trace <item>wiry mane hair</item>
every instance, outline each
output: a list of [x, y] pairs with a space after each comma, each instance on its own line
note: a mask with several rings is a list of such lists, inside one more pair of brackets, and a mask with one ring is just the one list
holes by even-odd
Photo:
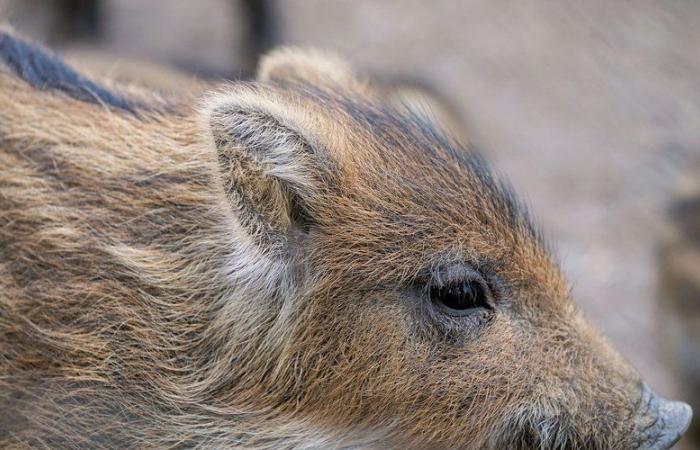
[[28, 42], [0, 29], [0, 64], [5, 66], [21, 79], [38, 89], [47, 90], [56, 90], [64, 93], [73, 98], [84, 101], [98, 103], [133, 113], [138, 105], [134, 100], [130, 100], [125, 96], [108, 89], [80, 74], [66, 64], [59, 58], [36, 44]]

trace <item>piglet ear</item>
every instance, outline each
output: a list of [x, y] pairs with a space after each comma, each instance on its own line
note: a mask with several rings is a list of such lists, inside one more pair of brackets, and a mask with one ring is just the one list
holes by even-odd
[[218, 166], [226, 196], [242, 224], [255, 237], [267, 244], [277, 247], [286, 245], [290, 234], [307, 228], [313, 220], [311, 205], [322, 189], [320, 185], [322, 177], [320, 147], [313, 138], [312, 122], [308, 120], [303, 110], [278, 94], [267, 93], [261, 89], [248, 87], [215, 96], [205, 112], [218, 156]]
[[282, 47], [267, 54], [262, 58], [257, 75], [257, 79], [262, 82], [282, 84], [296, 83], [309, 84], [315, 86], [340, 86], [347, 89], [361, 89], [365, 88], [365, 83], [357, 77], [352, 68], [347, 62], [334, 54], [313, 49], [303, 49], [292, 47]]

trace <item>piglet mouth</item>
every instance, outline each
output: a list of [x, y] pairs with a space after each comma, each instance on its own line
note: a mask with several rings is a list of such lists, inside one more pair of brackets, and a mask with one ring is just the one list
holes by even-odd
[[639, 427], [645, 443], [640, 447], [646, 450], [663, 450], [670, 449], [678, 441], [688, 428], [692, 418], [692, 408], [684, 402], [667, 400], [661, 397], [644, 384], [642, 388], [642, 406], [638, 418]]

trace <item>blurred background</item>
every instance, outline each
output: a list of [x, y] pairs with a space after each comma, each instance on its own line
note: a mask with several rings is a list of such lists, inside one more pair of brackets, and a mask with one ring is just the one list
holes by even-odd
[[[139, 78], [148, 85], [174, 90], [195, 76], [214, 80], [251, 77], [260, 53], [279, 44], [310, 45], [339, 52], [364, 72], [386, 80], [419, 80], [446, 101], [469, 137], [514, 184], [557, 249], [579, 305], [661, 394], [694, 403], [696, 431], [700, 420], [700, 2], [692, 0], [656, 1], [581, 1], [431, 0], [201, 0], [196, 2], [183, 0], [0, 0], [0, 18], [13, 24], [18, 31], [99, 72]], [[181, 75], [164, 77], [161, 66], [178, 69]], [[684, 440], [684, 448], [700, 448], [700, 440]]]

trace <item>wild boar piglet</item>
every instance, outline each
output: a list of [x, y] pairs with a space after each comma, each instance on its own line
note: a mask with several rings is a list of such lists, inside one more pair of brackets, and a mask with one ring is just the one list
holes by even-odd
[[311, 50], [281, 49], [264, 57], [255, 81], [224, 84], [207, 93], [189, 91], [164, 98], [146, 90], [80, 74], [50, 53], [5, 31], [0, 36], [0, 412], [0, 446], [70, 448], [319, 448], [664, 449], [670, 447], [687, 427], [692, 413], [686, 404], [661, 399], [642, 383], [639, 376], [582, 317], [570, 299], [570, 291], [544, 241], [509, 187], [496, 179], [480, 156], [447, 130], [427, 106], [398, 98], [355, 72], [338, 58]]

